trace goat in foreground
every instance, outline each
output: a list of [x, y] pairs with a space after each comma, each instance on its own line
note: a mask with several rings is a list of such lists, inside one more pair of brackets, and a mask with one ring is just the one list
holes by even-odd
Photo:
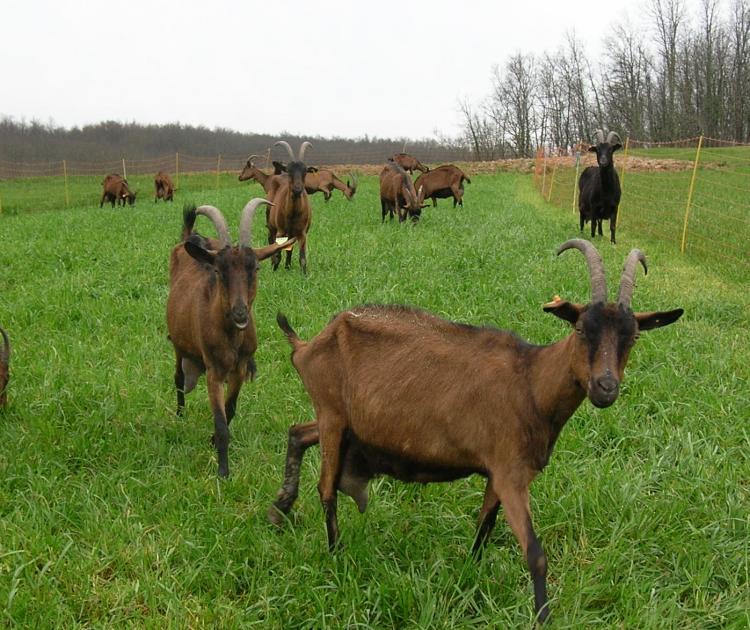
[[614, 168], [613, 153], [622, 147], [620, 139], [616, 132], [610, 131], [605, 141], [603, 130], [599, 129], [596, 133], [597, 144], [589, 147], [588, 151], [596, 153], [598, 166], [589, 166], [581, 173], [578, 184], [579, 188], [579, 199], [580, 231], [583, 231], [584, 223], [591, 220], [591, 238], [594, 238], [597, 225], [599, 235], [602, 236], [602, 220], [610, 220], [611, 243], [616, 244], [615, 236], [618, 208], [621, 196], [621, 189], [618, 175]]
[[[258, 344], [251, 306], [257, 291], [257, 266], [259, 261], [269, 257], [280, 248], [275, 244], [255, 249], [251, 247], [251, 225], [256, 208], [261, 204], [269, 204], [267, 200], [256, 198], [247, 203], [241, 214], [239, 244], [232, 247], [228, 226], [221, 212], [213, 206], [185, 207], [183, 222], [183, 241], [173, 248], [170, 259], [170, 288], [167, 306], [167, 319], [169, 338], [174, 346], [176, 361], [174, 381], [177, 391], [177, 415], [183, 414], [184, 395], [194, 389], [201, 374], [206, 373], [209, 398], [213, 412], [215, 432], [212, 438], [218, 453], [218, 475], [225, 477], [229, 475], [228, 457], [229, 425], [235, 414], [238, 395], [245, 380], [253, 378], [256, 370], [253, 356]], [[208, 239], [194, 232], [193, 228], [197, 215], [204, 215], [212, 221], [218, 233], [219, 239]], [[226, 402], [224, 396], [224, 382], [228, 382]]]
[[0, 407], [7, 405], [7, 386], [10, 377], [9, 368], [11, 347], [7, 333], [1, 326], [0, 329], [0, 335], [2, 336], [3, 342], [2, 350], [0, 350]]
[[572, 324], [575, 332], [548, 347], [531, 345], [508, 331], [450, 322], [420, 310], [399, 306], [363, 306], [336, 315], [326, 328], [308, 343], [300, 339], [281, 313], [276, 319], [292, 346], [292, 360], [315, 407], [315, 421], [290, 427], [284, 482], [267, 516], [274, 524], [281, 524], [298, 495], [300, 464], [306, 449], [320, 441], [322, 460], [318, 488], [326, 522], [329, 548], [333, 550], [338, 542], [337, 489], [352, 497], [362, 513], [368, 502], [368, 480], [383, 474], [411, 482], [449, 481], [475, 474], [488, 478], [473, 551], [478, 554], [492, 532], [501, 502], [508, 522], [523, 551], [533, 581], [537, 619], [542, 622], [548, 615], [546, 584], [547, 559], [533, 529], [529, 507], [529, 485], [547, 463], [560, 431], [586, 396], [599, 409], [615, 402], [630, 350], [641, 331], [672, 324], [684, 311], [633, 313], [630, 305], [637, 263], [646, 267], [644, 254], [634, 248], [626, 259], [616, 303], [608, 303], [603, 265], [597, 250], [587, 241], [575, 239], [562, 244], [557, 254], [574, 247], [586, 256], [592, 285], [592, 300], [587, 306], [557, 299], [543, 309]]

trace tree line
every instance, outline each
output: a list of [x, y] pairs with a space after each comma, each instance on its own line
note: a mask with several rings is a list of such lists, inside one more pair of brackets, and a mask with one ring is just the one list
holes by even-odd
[[647, 142], [666, 141], [702, 135], [720, 139], [747, 142], [750, 131], [750, 1], [732, 0], [725, 6], [717, 0], [698, 0], [696, 15], [691, 16], [686, 0], [648, 0], [642, 23], [604, 23], [603, 51], [595, 65], [585, 54], [582, 42], [570, 33], [555, 52], [515, 54], [493, 70], [490, 93], [482, 103], [460, 102], [463, 132], [460, 143], [469, 147], [477, 159], [530, 156], [542, 145], [571, 149], [578, 141], [590, 141], [595, 128], [606, 128]]

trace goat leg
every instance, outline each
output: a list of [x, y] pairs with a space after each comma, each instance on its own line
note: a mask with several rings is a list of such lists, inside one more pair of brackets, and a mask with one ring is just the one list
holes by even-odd
[[323, 423], [324, 429], [320, 434], [321, 458], [321, 470], [318, 489], [325, 517], [328, 541], [329, 551], [334, 551], [337, 545], [339, 532], [337, 522], [337, 487], [341, 472], [343, 432], [343, 423], [337, 422], [338, 418], [334, 415], [325, 418]]
[[229, 477], [228, 452], [229, 432], [224, 405], [223, 378], [219, 378], [215, 370], [209, 369], [207, 373], [207, 381], [209, 397], [214, 417], [214, 433], [212, 439], [217, 451], [218, 459], [218, 475], [221, 477]]
[[314, 421], [304, 424], [292, 425], [289, 429], [284, 481], [275, 501], [269, 509], [267, 515], [270, 522], [278, 526], [282, 525], [282, 514], [288, 514], [298, 495], [301, 463], [306, 450], [319, 442], [318, 423]]
[[228, 389], [225, 404], [225, 412], [227, 427], [229, 426], [236, 412], [236, 407], [238, 396], [245, 379], [245, 370], [243, 369], [230, 373], [228, 381]]
[[488, 540], [490, 535], [494, 528], [500, 505], [500, 501], [497, 495], [492, 488], [492, 482], [490, 478], [487, 483], [482, 507], [480, 511], [476, 536], [472, 549], [472, 553], [477, 561], [481, 557], [482, 551]]
[[532, 579], [534, 589], [536, 618], [539, 624], [543, 623], [548, 616], [549, 612], [546, 588], [547, 559], [533, 529], [529, 507], [528, 487], [510, 487], [500, 488], [493, 485], [501, 498], [506, 518], [523, 551]]
[[177, 393], [177, 405], [176, 416], [182, 416], [185, 402], [184, 391], [184, 384], [185, 376], [182, 367], [182, 358], [179, 353], [176, 353], [176, 364], [174, 377], [174, 381]]

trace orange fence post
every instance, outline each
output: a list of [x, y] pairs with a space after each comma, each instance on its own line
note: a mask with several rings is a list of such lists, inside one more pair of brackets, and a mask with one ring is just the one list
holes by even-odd
[[550, 180], [550, 186], [547, 198], [547, 201], [550, 203], [553, 190], [555, 176], [557, 168], [558, 163], [556, 160], [553, 165], [553, 168]]
[[546, 170], [547, 158], [546, 147], [543, 153], [542, 179], [541, 194], [544, 197], [544, 192], [546, 177]]
[[63, 164], [64, 183], [65, 199], [65, 205], [66, 209], [69, 208], [70, 202], [69, 196], [68, 179], [66, 160], [63, 160], [62, 164]]
[[[625, 144], [623, 158], [623, 167], [621, 172], [620, 181], [621, 193], [624, 189], [625, 176], [627, 168], [627, 161], [629, 149], [629, 135], [626, 139]], [[616, 219], [616, 229], [619, 225], [622, 207], [622, 201], [618, 208], [618, 213]]]
[[127, 179], [126, 164], [124, 156], [122, 159], [123, 178], [123, 179]]
[[687, 231], [690, 209], [692, 200], [699, 161], [700, 157], [700, 153], [704, 136], [700, 135], [698, 143], [689, 190], [684, 220], [681, 245], [680, 249], [681, 253], [685, 252], [686, 245]]

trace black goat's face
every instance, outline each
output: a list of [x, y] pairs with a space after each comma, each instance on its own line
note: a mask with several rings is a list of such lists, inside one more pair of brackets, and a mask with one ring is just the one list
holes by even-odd
[[682, 315], [683, 309], [654, 313], [635, 313], [621, 305], [598, 303], [584, 306], [563, 301], [559, 301], [545, 306], [544, 310], [570, 322], [574, 325], [572, 368], [577, 381], [595, 407], [604, 408], [614, 403], [619, 393], [619, 388], [631, 350], [641, 331], [672, 324]]
[[606, 142], [590, 146], [588, 150], [590, 152], [596, 153], [597, 159], [598, 166], [605, 168], [613, 164], [613, 153], [623, 147], [620, 143], [610, 144]]
[[304, 191], [305, 179], [307, 172], [307, 167], [303, 162], [297, 161], [290, 161], [287, 165], [286, 169], [291, 181], [291, 189], [294, 198], [299, 198]]

